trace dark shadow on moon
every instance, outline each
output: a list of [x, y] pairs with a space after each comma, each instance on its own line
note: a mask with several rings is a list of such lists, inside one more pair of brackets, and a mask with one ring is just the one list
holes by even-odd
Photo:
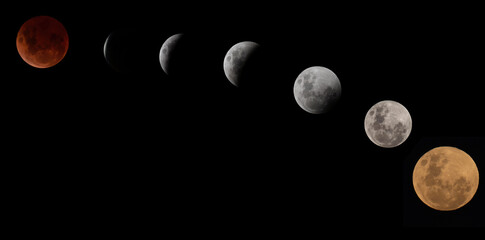
[[[235, 72], [239, 75], [238, 77], [239, 87], [244, 88], [262, 88], [265, 79], [263, 79], [264, 75], [263, 51], [260, 45], [251, 51], [249, 51], [245, 59], [245, 60], [240, 59], [238, 60], [233, 58]], [[232, 54], [237, 56], [237, 53]]]

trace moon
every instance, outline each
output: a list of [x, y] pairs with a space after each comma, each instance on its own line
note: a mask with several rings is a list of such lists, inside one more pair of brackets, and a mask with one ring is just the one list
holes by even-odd
[[319, 114], [328, 112], [338, 101], [341, 95], [341, 85], [339, 80], [335, 73], [334, 73], [328, 68], [317, 66], [306, 68], [299, 76], [298, 76], [294, 84], [294, 96], [299, 106], [306, 111], [313, 114]]
[[227, 78], [233, 85], [239, 87], [241, 83], [242, 76], [245, 66], [255, 51], [255, 50], [259, 48], [259, 44], [249, 41], [247, 41], [238, 43], [231, 47], [225, 56], [223, 66], [224, 71]]
[[106, 38], [103, 49], [103, 54], [108, 64], [114, 69], [120, 72], [123, 67], [124, 60], [126, 53], [125, 54], [126, 50], [123, 47], [124, 44], [120, 44], [119, 33], [117, 32], [113, 32]]
[[465, 152], [455, 147], [443, 146], [445, 147], [437, 147], [425, 153], [418, 161], [415, 166], [413, 173], [413, 185], [416, 193], [423, 203], [434, 209], [444, 211], [450, 211], [455, 210], [464, 206], [472, 199], [478, 188], [479, 180], [479, 173], [476, 165], [473, 159]]
[[[123, 73], [138, 73], [145, 70], [147, 62], [146, 61], [146, 52], [145, 54], [146, 47], [150, 42], [142, 37], [142, 32], [138, 30], [130, 28], [119, 29], [113, 32], [106, 38], [103, 49], [104, 56], [108, 64], [117, 71]], [[157, 51], [155, 54], [155, 60], [158, 53]]]
[[401, 145], [410, 135], [412, 128], [412, 121], [411, 116], [407, 109], [404, 106], [397, 102], [389, 100], [385, 100], [377, 103], [370, 108], [365, 117], [364, 125], [365, 131], [369, 139], [375, 144], [381, 147], [390, 148]]
[[167, 39], [163, 44], [160, 50], [159, 56], [159, 60], [162, 68], [164, 72], [168, 75], [171, 69], [170, 64], [171, 66], [170, 61], [178, 44], [183, 36], [183, 34], [175, 34]]
[[63, 25], [57, 20], [48, 16], [37, 16], [26, 21], [21, 27], [18, 33], [16, 41], [17, 49], [22, 59], [28, 64], [37, 68], [49, 68], [59, 63], [63, 59], [67, 52], [69, 44], [69, 40], [67, 32]]

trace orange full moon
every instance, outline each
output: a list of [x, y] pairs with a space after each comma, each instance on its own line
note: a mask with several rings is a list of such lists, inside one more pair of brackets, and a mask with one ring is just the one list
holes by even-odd
[[37, 68], [46, 68], [54, 66], [62, 60], [67, 52], [69, 43], [68, 35], [66, 30], [62, 24], [54, 18], [47, 16], [38, 16], [30, 19], [22, 25], [18, 33], [16, 41], [17, 49], [23, 60], [30, 65]]
[[415, 166], [413, 173], [413, 183], [415, 191], [423, 203], [436, 210], [447, 211], [455, 210], [467, 204], [473, 197], [477, 190], [479, 181], [479, 173], [476, 165], [473, 159], [466, 153], [458, 148], [450, 147], [437, 147], [425, 153], [418, 161]]

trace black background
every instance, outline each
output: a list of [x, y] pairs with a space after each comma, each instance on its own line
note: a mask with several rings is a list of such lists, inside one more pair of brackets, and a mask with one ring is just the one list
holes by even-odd
[[[4, 192], [11, 225], [20, 232], [36, 233], [33, 227], [49, 232], [62, 229], [70, 235], [98, 231], [105, 233], [192, 234], [213, 233], [229, 236], [262, 232], [269, 234], [305, 233], [318, 236], [341, 227], [382, 227], [398, 229], [415, 226], [484, 226], [484, 199], [481, 187], [468, 205], [454, 212], [436, 212], [422, 204], [413, 191], [410, 180], [414, 164], [422, 154], [434, 147], [444, 145], [459, 146], [473, 157], [481, 172], [484, 164], [483, 69], [483, 37], [480, 31], [483, 20], [473, 6], [402, 4], [385, 5], [312, 3], [293, 3], [264, 4], [256, 2], [195, 3], [191, 2], [110, 4], [89, 3], [49, 6], [9, 6], [2, 18], [2, 48], [5, 74], [1, 82], [5, 151], [3, 163]], [[23, 22], [37, 15], [49, 15], [63, 23], [69, 34], [69, 49], [64, 59], [51, 69], [36, 69], [23, 62], [15, 49], [15, 36]], [[292, 94], [294, 81], [300, 72], [310, 66], [325, 66], [336, 73], [342, 84], [342, 99], [329, 114], [311, 115], [299, 108]], [[377, 147], [367, 138], [363, 126], [364, 115], [373, 104], [386, 99], [398, 101], [408, 109], [413, 118], [413, 130], [407, 141], [399, 147], [388, 149]], [[261, 45], [265, 53], [261, 68], [252, 85], [244, 88], [234, 87], [225, 77], [222, 67], [224, 55], [231, 46], [242, 41], [254, 41]], [[140, 67], [132, 73], [117, 72], [105, 62], [102, 44], [113, 30], [135, 29], [139, 42], [130, 47], [138, 50]], [[190, 38], [191, 47], [183, 62], [184, 72], [168, 77], [162, 70], [158, 61], [159, 49], [167, 37], [182, 32]]]

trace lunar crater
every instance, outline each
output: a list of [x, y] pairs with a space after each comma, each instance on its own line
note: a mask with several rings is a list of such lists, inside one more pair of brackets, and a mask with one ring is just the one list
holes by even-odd
[[429, 160], [424, 159], [421, 164], [422, 166], [426, 166], [426, 165], [428, 161]]
[[[302, 93], [304, 98], [308, 98], [308, 97], [316, 95], [318, 93], [312, 92], [313, 86], [313, 82], [307, 81], [306, 80], [303, 84], [303, 91]], [[308, 79], [307, 77], [305, 80]]]

